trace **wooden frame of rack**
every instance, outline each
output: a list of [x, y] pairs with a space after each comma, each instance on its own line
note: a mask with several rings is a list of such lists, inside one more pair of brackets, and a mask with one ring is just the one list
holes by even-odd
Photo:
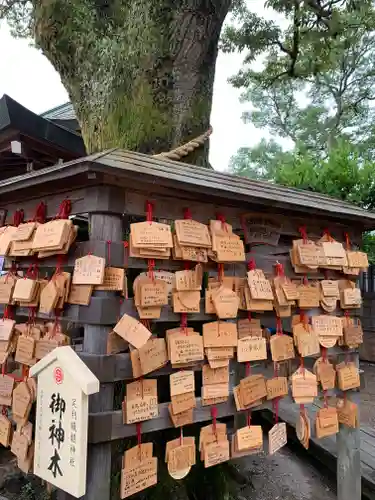
[[[111, 266], [127, 268], [129, 276], [147, 268], [147, 262], [140, 259], [129, 258], [124, 240], [131, 218], [144, 218], [146, 200], [153, 202], [155, 219], [172, 220], [182, 218], [184, 209], [188, 206], [194, 219], [206, 222], [221, 212], [239, 235], [248, 230], [246, 219], [253, 220], [257, 215], [271, 217], [278, 222], [280, 229], [277, 247], [266, 244], [247, 247], [259, 268], [271, 276], [277, 261], [284, 265], [286, 275], [296, 277], [290, 264], [289, 251], [292, 240], [299, 237], [299, 226], [306, 226], [309, 237], [317, 240], [328, 227], [333, 237], [341, 241], [345, 232], [349, 233], [354, 244], [360, 244], [362, 231], [375, 227], [375, 216], [348, 204], [343, 204], [327, 197], [246, 180], [166, 160], [115, 150], [28, 174], [0, 183], [1, 209], [7, 210], [9, 222], [16, 209], [23, 208], [26, 220], [31, 218], [37, 204], [42, 200], [47, 204], [47, 217], [54, 217], [62, 200], [68, 196], [72, 203], [72, 214], [86, 214], [89, 222], [89, 241], [76, 242], [63, 263], [64, 268], [72, 268], [75, 259], [90, 252], [96, 256], [106, 257], [110, 243]], [[113, 292], [95, 292], [89, 306], [66, 306], [61, 320], [84, 325], [83, 351], [79, 354], [100, 381], [101, 387], [99, 394], [90, 397], [89, 442], [87, 485], [86, 500], [110, 500], [112, 441], [136, 435], [135, 425], [123, 425], [121, 410], [113, 411], [115, 382], [133, 380], [129, 353], [107, 355], [107, 335], [122, 313], [137, 316], [132, 299], [122, 300]], [[361, 480], [359, 446], [359, 430], [341, 426], [337, 439], [337, 476], [339, 500], [361, 500]], [[166, 401], [159, 404], [159, 417], [142, 424], [142, 432], [146, 433], [172, 427]], [[179, 322], [180, 316], [166, 305], [158, 322], [165, 327]], [[232, 394], [228, 402], [218, 405], [218, 417], [235, 417], [236, 411]], [[198, 397], [194, 422], [211, 421], [210, 407], [202, 407]], [[225, 265], [225, 274], [245, 277], [247, 264]], [[175, 270], [183, 268], [182, 261], [156, 261], [156, 269]], [[347, 353], [358, 363], [357, 351], [336, 347], [329, 350], [328, 355], [343, 356]], [[273, 376], [272, 362], [260, 362], [252, 367], [254, 373], [259, 372]], [[188, 320], [197, 323], [213, 320], [213, 316], [205, 314], [202, 302], [201, 313], [189, 315]], [[264, 327], [276, 326], [275, 312], [260, 315]], [[40, 260], [40, 269], [53, 270], [56, 266], [56, 258]], [[161, 379], [172, 372], [172, 367], [168, 366], [149, 375]], [[231, 387], [240, 374], [234, 361], [231, 366]], [[32, 260], [25, 258], [17, 260], [19, 267], [27, 268]], [[213, 262], [205, 267], [207, 271], [215, 276], [217, 265]], [[290, 318], [283, 320], [283, 330], [291, 332]], [[358, 403], [358, 392], [352, 391], [348, 396]], [[27, 309], [17, 308], [17, 315], [24, 316], [28, 313]], [[272, 406], [266, 403], [254, 410], [265, 408], [272, 410]], [[59, 492], [59, 499], [71, 498], [63, 492]], [[314, 359], [308, 359], [306, 366], [312, 366]], [[307, 314], [317, 314], [319, 310], [310, 310]], [[324, 277], [314, 273], [313, 278]], [[11, 263], [6, 259], [5, 266]]]

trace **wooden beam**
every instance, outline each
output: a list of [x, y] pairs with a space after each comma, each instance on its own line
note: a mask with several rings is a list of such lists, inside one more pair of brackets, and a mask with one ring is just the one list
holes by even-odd
[[[116, 411], [114, 412], [104, 412], [97, 414], [90, 414], [89, 419], [89, 443], [102, 443], [129, 437], [136, 435], [136, 424], [124, 425], [122, 411]], [[168, 407], [170, 402], [159, 404], [159, 416], [153, 419], [142, 422], [142, 434], [158, 431], [164, 429], [173, 427], [169, 414]], [[194, 423], [209, 421], [212, 419], [211, 412], [211, 406], [201, 406], [201, 398], [196, 398], [197, 405], [194, 411]], [[236, 413], [236, 409], [233, 397], [230, 395], [228, 401], [217, 405], [218, 413], [218, 418], [222, 418], [232, 416]], [[257, 410], [262, 408], [257, 406]]]

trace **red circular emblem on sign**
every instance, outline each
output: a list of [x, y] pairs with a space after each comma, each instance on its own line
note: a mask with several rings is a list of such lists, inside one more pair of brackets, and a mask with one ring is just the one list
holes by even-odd
[[63, 381], [64, 376], [63, 373], [62, 369], [60, 367], [56, 367], [54, 370], [54, 377], [55, 381], [57, 384], [61, 384]]

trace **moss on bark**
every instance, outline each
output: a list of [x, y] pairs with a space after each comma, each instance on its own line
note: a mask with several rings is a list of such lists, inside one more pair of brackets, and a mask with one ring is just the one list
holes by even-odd
[[[42, 0], [34, 12], [37, 43], [58, 71], [75, 107], [88, 151], [93, 152], [112, 147], [120, 147], [147, 153], [159, 153], [180, 145], [207, 130], [210, 117], [217, 46], [222, 24], [230, 4], [230, 0], [74, 0]], [[207, 164], [207, 147], [204, 154], [196, 159], [198, 163]]]

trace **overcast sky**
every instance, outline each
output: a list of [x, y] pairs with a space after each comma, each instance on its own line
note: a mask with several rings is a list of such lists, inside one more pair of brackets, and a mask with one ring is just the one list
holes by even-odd
[[[0, 76], [0, 96], [6, 94], [37, 114], [69, 101], [68, 96], [60, 80], [59, 76], [47, 59], [26, 40], [13, 39], [6, 24], [0, 22], [0, 47], [2, 47], [2, 70]], [[211, 121], [214, 131], [211, 141], [210, 161], [216, 170], [226, 170], [231, 156], [242, 146], [255, 145], [264, 134], [250, 125], [244, 125], [241, 120], [241, 114], [248, 106], [239, 104], [239, 91], [233, 88], [227, 81], [229, 77], [236, 73], [241, 66], [242, 56], [238, 54], [220, 54], [217, 63], [212, 114]], [[263, 0], [250, 0], [250, 3], [259, 5], [258, 11], [263, 11]]]

